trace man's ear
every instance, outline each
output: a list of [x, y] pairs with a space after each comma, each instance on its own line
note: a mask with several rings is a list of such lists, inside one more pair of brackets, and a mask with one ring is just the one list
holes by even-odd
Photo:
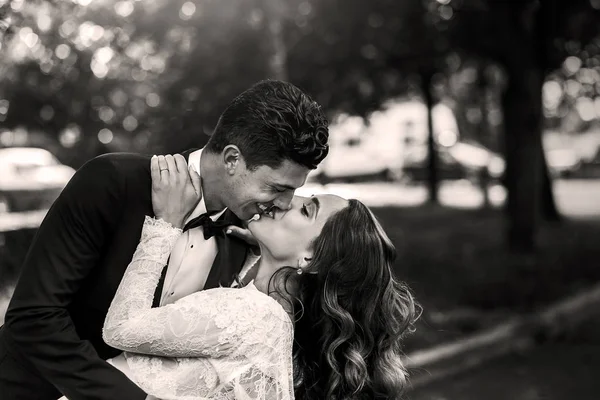
[[240, 164], [244, 162], [240, 151], [238, 147], [234, 145], [227, 145], [222, 152], [223, 161], [225, 166], [226, 171], [229, 175], [233, 175], [240, 166]]

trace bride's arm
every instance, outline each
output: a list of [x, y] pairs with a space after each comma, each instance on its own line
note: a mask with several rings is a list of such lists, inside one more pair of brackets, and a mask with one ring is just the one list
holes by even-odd
[[[133, 325], [152, 308], [154, 294], [160, 278], [162, 270], [167, 262], [173, 246], [182, 233], [181, 229], [175, 227], [161, 219], [156, 219], [146, 216], [142, 230], [140, 242], [126, 271], [117, 290], [107, 314], [103, 329], [103, 338], [106, 343], [117, 348], [127, 346], [123, 341], [127, 340], [123, 327]], [[142, 322], [140, 328], [144, 327]]]
[[156, 220], [146, 217], [140, 243], [115, 295], [104, 324], [103, 337], [106, 344], [124, 351], [160, 356], [175, 357], [221, 357], [237, 352], [251, 351], [264, 345], [265, 338], [274, 334], [278, 336], [289, 330], [290, 322], [284, 312], [273, 300], [254, 290], [232, 289], [216, 289], [198, 292], [173, 304], [152, 309], [153, 295], [161, 273], [173, 246], [182, 231], [161, 220]]

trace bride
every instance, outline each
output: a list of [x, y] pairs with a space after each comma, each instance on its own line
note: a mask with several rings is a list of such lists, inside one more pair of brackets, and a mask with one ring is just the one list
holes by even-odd
[[416, 316], [416, 305], [407, 287], [396, 280], [391, 272], [396, 250], [370, 210], [357, 200], [348, 200], [332, 195], [293, 198], [290, 211], [280, 211], [249, 222], [248, 227], [260, 245], [261, 258], [239, 282], [239, 288], [219, 288], [197, 292], [169, 305], [152, 309], [153, 294], [174, 243], [182, 232], [181, 220], [197, 203], [201, 195], [199, 176], [182, 171], [176, 180], [160, 174], [152, 167], [155, 218], [146, 217], [139, 245], [117, 291], [104, 324], [103, 337], [107, 344], [124, 351], [122, 355], [110, 361], [153, 398], [178, 400], [197, 399], [339, 399], [398, 399], [406, 383], [407, 374], [400, 357], [402, 333], [411, 329]]

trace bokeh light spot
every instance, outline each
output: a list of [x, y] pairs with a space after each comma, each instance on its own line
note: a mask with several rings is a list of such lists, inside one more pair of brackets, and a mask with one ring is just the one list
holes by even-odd
[[55, 52], [56, 56], [60, 59], [63, 60], [67, 58], [70, 54], [71, 53], [71, 49], [68, 45], [64, 44], [61, 44], [56, 47]]
[[98, 133], [98, 139], [101, 143], [105, 144], [109, 144], [113, 140], [114, 136], [112, 131], [106, 128], [102, 128]]
[[183, 20], [188, 20], [195, 14], [196, 10], [196, 5], [189, 1], [183, 4], [180, 10], [179, 17]]
[[580, 58], [574, 56], [570, 56], [565, 59], [563, 66], [565, 70], [570, 74], [575, 74], [580, 68], [582, 64], [582, 62]]

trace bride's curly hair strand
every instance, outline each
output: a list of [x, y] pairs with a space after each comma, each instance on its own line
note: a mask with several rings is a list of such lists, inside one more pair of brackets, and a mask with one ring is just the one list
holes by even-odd
[[329, 399], [335, 400], [399, 399], [407, 384], [407, 371], [402, 362], [401, 340], [406, 332], [412, 332], [420, 310], [407, 286], [394, 278], [392, 266], [396, 256], [396, 250], [372, 212], [358, 200], [349, 200], [349, 205], [331, 217], [325, 224], [321, 233], [312, 244], [314, 256], [302, 275], [297, 274], [295, 268], [284, 267], [274, 274], [269, 285], [273, 292], [282, 298], [291, 299], [290, 305], [295, 317], [294, 365], [296, 398], [304, 400]]

